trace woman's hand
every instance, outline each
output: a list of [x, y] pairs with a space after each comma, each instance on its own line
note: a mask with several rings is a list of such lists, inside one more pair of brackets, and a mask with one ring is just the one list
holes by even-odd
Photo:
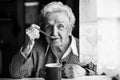
[[62, 73], [62, 77], [65, 78], [73, 78], [77, 77], [84, 76], [86, 73], [85, 69], [80, 66], [76, 64], [67, 64], [63, 65]]
[[28, 28], [26, 30], [26, 35], [30, 38], [28, 39], [32, 42], [36, 41], [34, 40], [37, 39], [41, 36], [40, 35], [39, 33], [40, 27], [34, 24], [33, 24]]
[[26, 36], [25, 43], [23, 47], [22, 51], [26, 56], [27, 57], [31, 51], [35, 43], [35, 39], [38, 39], [40, 36], [39, 32], [40, 28], [40, 27], [34, 24], [33, 24], [28, 28], [26, 30]]

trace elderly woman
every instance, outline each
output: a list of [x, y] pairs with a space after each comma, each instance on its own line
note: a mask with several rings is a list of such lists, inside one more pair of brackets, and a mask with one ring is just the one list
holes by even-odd
[[[64, 5], [60, 2], [52, 2], [48, 4], [41, 10], [40, 22], [39, 26], [34, 24], [33, 24], [28, 28], [26, 30], [26, 36], [25, 43], [18, 52], [13, 58], [12, 62], [10, 66], [10, 72], [12, 77], [15, 78], [35, 77], [45, 77], [45, 64], [50, 63], [58, 63], [56, 62], [62, 63], [64, 64], [63, 68], [64, 70], [62, 71], [63, 77], [68, 77], [68, 78], [72, 77], [81, 76], [85, 75], [86, 73], [85, 69], [80, 66], [79, 55], [80, 55], [79, 50], [79, 46], [78, 39], [75, 38], [72, 34], [72, 29], [74, 28], [75, 18], [73, 13], [71, 9], [66, 5]], [[42, 30], [48, 35], [43, 38], [40, 34], [40, 30]], [[68, 67], [72, 67], [72, 74]], [[70, 75], [67, 74], [69, 73]]]

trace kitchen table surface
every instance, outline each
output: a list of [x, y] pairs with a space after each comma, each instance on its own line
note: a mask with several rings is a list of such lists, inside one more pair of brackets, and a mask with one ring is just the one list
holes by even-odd
[[[80, 77], [69, 79], [62, 78], [62, 80], [113, 80], [109, 77], [105, 76], [82, 76], [84, 77]], [[17, 79], [5, 78], [0, 78], [0, 80], [46, 80], [42, 78], [27, 78]]]

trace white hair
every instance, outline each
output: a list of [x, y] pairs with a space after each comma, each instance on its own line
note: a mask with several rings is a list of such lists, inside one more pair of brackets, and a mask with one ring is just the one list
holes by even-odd
[[63, 12], [68, 16], [71, 27], [74, 27], [75, 19], [75, 17], [73, 13], [71, 8], [66, 5], [65, 6], [62, 2], [58, 2], [54, 1], [55, 2], [52, 2], [48, 4], [41, 10], [41, 14], [45, 17], [47, 13], [52, 12]]

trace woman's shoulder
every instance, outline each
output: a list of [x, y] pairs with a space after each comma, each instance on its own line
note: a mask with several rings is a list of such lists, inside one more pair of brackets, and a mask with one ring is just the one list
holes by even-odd
[[79, 39], [75, 37], [74, 38], [76, 42], [76, 46], [79, 53]]

